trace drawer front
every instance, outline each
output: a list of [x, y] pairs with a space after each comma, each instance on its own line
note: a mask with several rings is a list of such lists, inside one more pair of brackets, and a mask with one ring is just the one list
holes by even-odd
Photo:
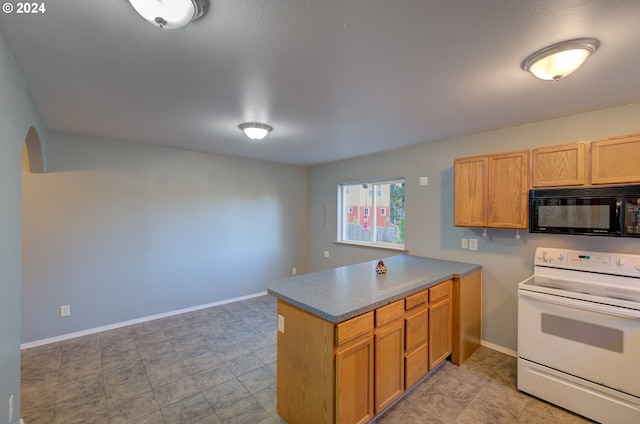
[[375, 310], [375, 327], [378, 328], [387, 324], [394, 321], [402, 319], [404, 312], [404, 300], [400, 300], [379, 308]]
[[409, 389], [413, 385], [425, 375], [428, 371], [428, 352], [427, 345], [425, 345], [405, 356], [405, 390]]
[[429, 288], [429, 301], [430, 303], [442, 298], [449, 296], [451, 289], [451, 280], [448, 280], [433, 287]]
[[336, 325], [336, 345], [341, 345], [364, 335], [372, 333], [373, 327], [373, 311], [372, 311], [343, 322]]
[[405, 351], [408, 352], [419, 346], [427, 343], [428, 333], [428, 310], [426, 308], [420, 312], [418, 312], [406, 318], [405, 325]]
[[412, 295], [405, 298], [405, 310], [410, 310], [423, 304], [426, 304], [428, 299], [428, 292], [429, 291], [425, 290]]

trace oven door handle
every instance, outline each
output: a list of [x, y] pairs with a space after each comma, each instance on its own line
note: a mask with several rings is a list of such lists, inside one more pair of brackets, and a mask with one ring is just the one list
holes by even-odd
[[593, 312], [601, 313], [629, 319], [640, 319], [640, 311], [627, 308], [619, 307], [592, 302], [579, 300], [541, 293], [524, 290], [518, 290], [518, 296], [524, 298], [528, 298], [546, 303], [550, 303]]

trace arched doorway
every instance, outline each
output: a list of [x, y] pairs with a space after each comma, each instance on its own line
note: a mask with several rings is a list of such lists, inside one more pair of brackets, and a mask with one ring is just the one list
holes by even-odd
[[23, 158], [22, 163], [23, 167], [23, 171], [34, 173], [45, 173], [45, 166], [44, 157], [41, 140], [35, 128], [30, 127], [25, 139], [23, 150]]

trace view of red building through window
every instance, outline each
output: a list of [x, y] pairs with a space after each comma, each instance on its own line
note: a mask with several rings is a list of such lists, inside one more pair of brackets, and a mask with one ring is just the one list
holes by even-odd
[[341, 227], [341, 240], [353, 242], [393, 244], [398, 245], [404, 245], [404, 219], [405, 187], [404, 180], [392, 180], [390, 181], [366, 182], [341, 185], [340, 200], [342, 212], [340, 217]]

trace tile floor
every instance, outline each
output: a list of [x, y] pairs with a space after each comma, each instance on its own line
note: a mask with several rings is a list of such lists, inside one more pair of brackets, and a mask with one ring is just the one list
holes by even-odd
[[[271, 424], [284, 422], [276, 413], [275, 367], [276, 363], [276, 300], [269, 295], [255, 298], [29, 349], [22, 352], [22, 416], [27, 424], [161, 424], [196, 423]], [[486, 348], [480, 348], [462, 367], [456, 367], [447, 361], [399, 402], [378, 419], [378, 423], [573, 423], [588, 422], [579, 417], [519, 392], [515, 388], [516, 363], [514, 358]]]

